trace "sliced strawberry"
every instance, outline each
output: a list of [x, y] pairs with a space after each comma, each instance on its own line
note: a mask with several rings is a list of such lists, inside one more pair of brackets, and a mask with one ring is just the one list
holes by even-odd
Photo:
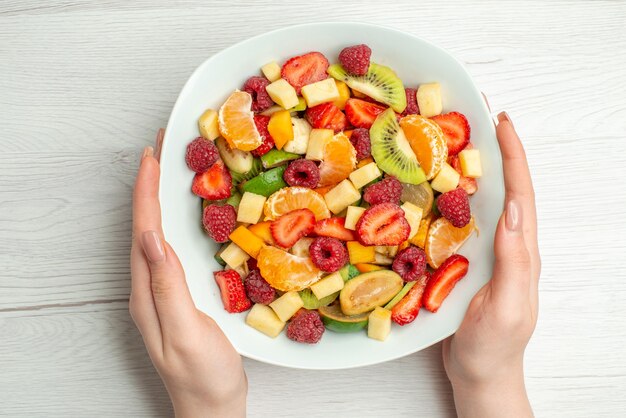
[[359, 242], [364, 245], [398, 245], [407, 240], [409, 236], [410, 228], [409, 224], [405, 217], [404, 211], [397, 204], [391, 203], [380, 203], [372, 206], [365, 211], [359, 220], [356, 225], [356, 231]]
[[213, 164], [209, 170], [201, 174], [196, 174], [192, 183], [192, 192], [197, 195], [207, 200], [219, 200], [231, 197], [232, 179], [230, 172], [221, 160], [219, 160]]
[[[458, 186], [462, 188], [466, 191], [468, 195], [473, 195], [478, 189], [478, 185], [476, 179], [468, 177], [463, 176], [459, 158], [458, 155], [448, 157], [448, 164], [451, 166], [461, 175]], [[472, 147], [471, 141], [464, 149], [471, 149]]]
[[347, 128], [347, 121], [346, 117], [343, 113], [337, 106], [330, 102], [323, 103], [306, 110], [305, 116], [308, 121], [314, 128], [323, 129], [333, 129], [336, 133]]
[[434, 313], [438, 310], [444, 300], [452, 290], [457, 282], [463, 278], [467, 274], [469, 266], [469, 260], [460, 254], [454, 254], [441, 264], [437, 270], [433, 273], [432, 277], [428, 282], [423, 297], [423, 304], [426, 309]]
[[254, 115], [254, 121], [258, 131], [263, 141], [260, 146], [250, 152], [256, 157], [260, 157], [270, 151], [274, 147], [275, 143], [272, 137], [269, 132], [268, 127], [270, 116], [260, 115]]
[[369, 129], [378, 115], [387, 109], [385, 107], [368, 101], [352, 98], [347, 100], [345, 106], [345, 110], [348, 120], [353, 126], [365, 128]]
[[446, 139], [448, 150], [448, 155], [455, 155], [465, 148], [470, 139], [470, 126], [465, 116], [458, 112], [450, 112], [450, 113], [433, 116], [431, 119], [437, 123], [441, 128]]
[[356, 240], [355, 233], [351, 230], [345, 228], [345, 217], [334, 217], [332, 218], [322, 219], [316, 223], [313, 232], [317, 235], [335, 238], [344, 241], [352, 241]]
[[329, 63], [325, 56], [319, 52], [310, 52], [303, 55], [294, 57], [285, 62], [282, 68], [281, 73], [282, 78], [288, 81], [296, 90], [297, 94], [300, 94], [301, 87], [324, 79], [328, 78], [327, 71]]
[[233, 270], [225, 270], [214, 272], [214, 278], [221, 291], [221, 297], [225, 310], [231, 313], [236, 313], [248, 310], [253, 305], [245, 292], [245, 288], [242, 279], [237, 271]]
[[400, 325], [405, 325], [414, 321], [417, 316], [422, 305], [422, 297], [431, 273], [427, 272], [420, 277], [409, 291], [392, 309], [392, 313], [391, 320]]
[[284, 248], [290, 248], [301, 238], [306, 235], [310, 234], [313, 230], [315, 223], [315, 216], [311, 210], [304, 208], [291, 211], [283, 215], [270, 224], [270, 229], [272, 236], [277, 244]]

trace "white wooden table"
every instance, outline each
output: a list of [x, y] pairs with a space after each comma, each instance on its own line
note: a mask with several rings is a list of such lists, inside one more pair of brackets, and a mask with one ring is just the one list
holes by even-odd
[[[157, 128], [165, 125], [176, 96], [193, 69], [209, 55], [248, 37], [286, 25], [323, 20], [357, 20], [392, 26], [425, 37], [449, 50], [466, 64], [495, 109], [507, 109], [526, 145], [537, 192], [543, 267], [539, 324], [526, 355], [528, 392], [538, 417], [626, 417], [626, 220], [626, 28], [626, 3], [622, 1], [452, 1], [448, 2], [380, 1], [181, 1], [175, 2], [108, 0], [1, 0], [0, 15], [0, 415], [15, 417], [105, 416], [110, 417], [171, 416], [167, 395], [149, 360], [127, 310], [130, 279], [128, 261], [131, 215], [130, 198], [140, 150], [152, 142]], [[451, 393], [440, 359], [440, 344], [411, 356], [374, 367], [332, 372], [290, 370], [245, 360], [250, 382], [249, 410], [252, 417], [374, 417], [455, 416]]]

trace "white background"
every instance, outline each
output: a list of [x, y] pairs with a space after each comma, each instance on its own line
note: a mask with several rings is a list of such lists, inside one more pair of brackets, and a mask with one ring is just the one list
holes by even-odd
[[[174, 2], [109, 0], [97, 2], [60, 0], [3, 0], [0, 4], [0, 415], [14, 417], [111, 416], [171, 416], [169, 401], [128, 314], [131, 191], [141, 148], [152, 143], [156, 128], [164, 126], [179, 91], [192, 71], [208, 56], [245, 38], [287, 25], [316, 21], [354, 20], [387, 25], [421, 36], [443, 47], [464, 62], [495, 110], [507, 109], [526, 146], [537, 193], [543, 270], [540, 287], [540, 320], [526, 357], [527, 387], [537, 416], [614, 417], [626, 415], [626, 187], [626, 2], [616, 1], [439, 2], [387, 1], [182, 1]], [[374, 367], [331, 372], [289, 370], [245, 360], [250, 382], [249, 411], [253, 417], [376, 417], [455, 416], [451, 393], [440, 359], [440, 344], [411, 356]]]

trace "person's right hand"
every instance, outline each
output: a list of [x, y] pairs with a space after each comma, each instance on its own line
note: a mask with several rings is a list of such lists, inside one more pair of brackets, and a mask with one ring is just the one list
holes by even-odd
[[459, 417], [532, 417], [532, 411], [526, 395], [523, 372], [523, 359], [525, 348], [535, 328], [538, 311], [538, 283], [540, 272], [540, 258], [538, 248], [535, 201], [533, 188], [524, 149], [506, 113], [500, 113], [496, 132], [502, 154], [505, 188], [505, 210], [497, 226], [494, 245], [495, 261], [492, 278], [474, 297], [458, 331], [443, 343], [443, 356], [445, 368], [454, 390], [454, 397]]

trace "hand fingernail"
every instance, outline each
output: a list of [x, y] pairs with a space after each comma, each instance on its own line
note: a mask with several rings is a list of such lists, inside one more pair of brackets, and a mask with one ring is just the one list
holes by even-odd
[[521, 222], [522, 212], [518, 202], [514, 200], [510, 200], [507, 204], [506, 210], [505, 221], [506, 228], [511, 231], [517, 231], [521, 229]]
[[151, 146], [149, 146], [144, 148], [141, 160], [142, 162], [146, 157], [150, 156], [153, 156], [154, 150]]
[[506, 121], [512, 124], [513, 125], [512, 121], [506, 111], [502, 111], [504, 112], [500, 112], [497, 117], [499, 122], [503, 122]]
[[163, 246], [160, 238], [158, 234], [154, 231], [147, 231], [142, 234], [142, 245], [145, 253], [149, 261], [154, 262], [162, 261], [165, 257]]

